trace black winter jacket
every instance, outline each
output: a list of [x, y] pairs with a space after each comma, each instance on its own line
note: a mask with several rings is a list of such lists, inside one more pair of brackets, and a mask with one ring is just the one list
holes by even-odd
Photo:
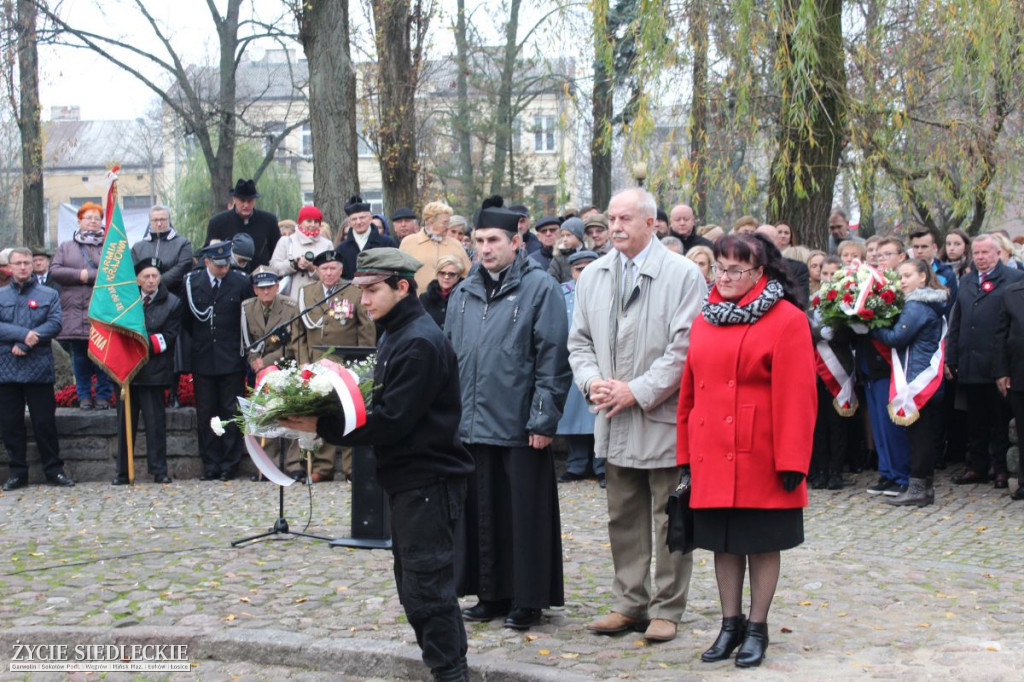
[[997, 377], [992, 364], [999, 349], [996, 341], [1003, 296], [1009, 285], [1024, 280], [1024, 273], [999, 263], [987, 278], [984, 286], [980, 285], [978, 272], [970, 272], [961, 277], [957, 300], [950, 315], [946, 363], [956, 372], [958, 381], [967, 384], [992, 383]]
[[[341, 277], [346, 280], [351, 280], [355, 273], [358, 255], [361, 251], [350, 229], [345, 239], [338, 243], [336, 250], [341, 258], [343, 268]], [[363, 250], [382, 247], [398, 247], [391, 237], [379, 234], [375, 226], [370, 225], [370, 234]]]
[[384, 490], [391, 494], [423, 487], [444, 479], [468, 476], [473, 470], [472, 457], [459, 441], [458, 432], [461, 415], [461, 405], [458, 363], [452, 347], [415, 297], [407, 296], [378, 322], [385, 331], [379, 340], [374, 376], [375, 389], [372, 407], [364, 426], [343, 437], [345, 422], [342, 411], [318, 419], [317, 432], [327, 443], [352, 446], [369, 445], [374, 447], [377, 458], [377, 477]]
[[183, 304], [179, 298], [169, 292], [162, 282], [153, 299], [144, 309], [146, 329], [149, 335], [149, 359], [132, 381], [132, 385], [147, 386], [168, 386], [172, 385], [174, 350], [177, 340], [181, 332]]
[[281, 236], [277, 217], [273, 214], [256, 208], [246, 224], [232, 208], [213, 216], [209, 221], [204, 246], [209, 245], [213, 239], [229, 241], [239, 232], [246, 232], [253, 238], [255, 249], [255, 256], [245, 268], [245, 273], [250, 273], [259, 265], [267, 265]]

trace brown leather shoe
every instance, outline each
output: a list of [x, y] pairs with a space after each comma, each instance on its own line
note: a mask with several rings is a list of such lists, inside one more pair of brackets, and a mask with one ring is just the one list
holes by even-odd
[[322, 474], [318, 472], [313, 472], [311, 478], [313, 483], [317, 483], [327, 481], [332, 481], [334, 477], [328, 474]]
[[670, 620], [656, 618], [651, 621], [644, 634], [645, 639], [649, 641], [660, 642], [665, 642], [673, 640], [676, 636], [677, 632], [677, 625]]
[[598, 634], [618, 634], [629, 630], [640, 631], [647, 627], [647, 621], [635, 619], [616, 612], [612, 612], [586, 625], [588, 631]]

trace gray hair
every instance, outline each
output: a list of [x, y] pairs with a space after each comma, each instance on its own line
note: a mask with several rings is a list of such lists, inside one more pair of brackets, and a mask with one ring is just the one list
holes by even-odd
[[166, 212], [169, 218], [171, 214], [171, 210], [169, 206], [161, 204], [158, 204], [150, 207], [149, 212], [151, 214], [155, 211], [159, 211]]
[[29, 248], [19, 246], [5, 249], [0, 253], [0, 257], [2, 257], [2, 264], [8, 264], [11, 255], [17, 254], [27, 256], [32, 260], [33, 254]]
[[620, 191], [613, 196], [612, 199], [630, 193], [635, 196], [638, 209], [643, 217], [648, 217], [653, 219], [657, 217], [657, 202], [654, 196], [642, 188], [638, 187], [632, 187]]

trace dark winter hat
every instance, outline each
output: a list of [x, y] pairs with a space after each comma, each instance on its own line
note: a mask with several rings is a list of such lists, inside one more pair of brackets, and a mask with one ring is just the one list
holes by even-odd
[[513, 205], [507, 208], [510, 210], [524, 217], [529, 217], [529, 212], [528, 208], [524, 205]]
[[399, 220], [406, 219], [417, 219], [416, 215], [410, 208], [404, 207], [400, 207], [392, 214], [391, 218], [392, 222]]
[[583, 250], [572, 254], [567, 259], [569, 264], [572, 265], [580, 261], [590, 261], [597, 260], [600, 256], [596, 252], [588, 250]]
[[34, 247], [31, 251], [33, 257], [38, 256], [44, 256], [48, 258], [52, 258], [52, 254], [48, 252], [45, 248], [39, 247]]
[[383, 247], [361, 251], [358, 256], [356, 271], [352, 281], [358, 286], [368, 286], [396, 276], [408, 279], [414, 279], [416, 273], [424, 264], [399, 248]]
[[143, 270], [150, 268], [155, 268], [162, 272], [162, 262], [156, 257], [143, 259], [134, 264], [134, 271], [136, 275], [140, 274]]
[[234, 235], [231, 242], [231, 254], [238, 258], [252, 260], [255, 254], [255, 245], [252, 236], [244, 232], [239, 232]]
[[360, 195], [352, 195], [344, 207], [345, 214], [350, 216], [357, 213], [370, 212], [371, 208], [371, 204], [369, 202], [365, 202]]
[[260, 266], [251, 274], [250, 279], [251, 284], [255, 287], [269, 287], [278, 284], [280, 278], [276, 273], [265, 266]]
[[534, 229], [539, 230], [543, 227], [550, 225], [555, 225], [556, 227], [561, 224], [559, 218], [555, 216], [544, 216], [535, 223]]
[[234, 188], [231, 192], [232, 196], [242, 199], [252, 199], [261, 197], [259, 196], [254, 179], [238, 179]]
[[202, 258], [209, 259], [215, 265], [223, 266], [229, 264], [232, 246], [232, 241], [222, 241], [210, 245], [201, 250]]
[[656, 212], [656, 221], [661, 221], [667, 223], [669, 222], [669, 218], [665, 211], [659, 208]]
[[313, 260], [313, 264], [318, 267], [329, 262], [341, 262], [337, 252], [333, 250], [326, 250], [316, 255]]
[[568, 231], [573, 234], [576, 238], [582, 242], [584, 238], [584, 225], [582, 220], [577, 217], [570, 217], [563, 222], [560, 229], [563, 231]]
[[518, 223], [521, 215], [512, 211], [502, 208], [488, 208], [480, 211], [477, 223], [477, 229], [499, 228], [514, 235], [518, 234]]

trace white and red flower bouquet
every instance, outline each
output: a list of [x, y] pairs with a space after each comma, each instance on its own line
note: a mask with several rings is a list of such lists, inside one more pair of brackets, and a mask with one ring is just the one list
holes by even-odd
[[903, 294], [899, 286], [897, 273], [890, 271], [884, 272], [855, 260], [851, 264], [841, 269], [829, 280], [822, 281], [819, 291], [813, 296], [811, 304], [821, 325], [831, 327], [847, 325], [859, 333], [865, 333], [869, 329], [891, 326], [899, 316], [903, 305]]

